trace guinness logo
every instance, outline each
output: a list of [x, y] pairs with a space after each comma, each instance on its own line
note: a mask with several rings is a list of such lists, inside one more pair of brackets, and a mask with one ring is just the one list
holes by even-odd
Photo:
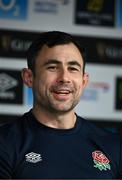
[[7, 35], [5, 35], [1, 37], [0, 40], [1, 48], [5, 51], [9, 51], [11, 47], [11, 37]]

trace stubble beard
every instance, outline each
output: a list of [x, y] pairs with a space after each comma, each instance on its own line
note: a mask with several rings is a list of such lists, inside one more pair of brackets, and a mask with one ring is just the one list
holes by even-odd
[[73, 110], [78, 103], [79, 103], [80, 99], [79, 95], [76, 99], [75, 97], [75, 100], [72, 100], [68, 102], [66, 101], [62, 102], [52, 99], [54, 98], [49, 97], [45, 100], [44, 98], [40, 98], [43, 100], [40, 101], [40, 105], [41, 109], [42, 109], [51, 113], [62, 114], [67, 113]]

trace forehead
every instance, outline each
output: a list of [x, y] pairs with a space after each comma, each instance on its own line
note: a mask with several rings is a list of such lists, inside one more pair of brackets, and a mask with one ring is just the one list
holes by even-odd
[[78, 62], [82, 64], [83, 63], [83, 59], [81, 54], [78, 48], [72, 43], [68, 44], [58, 45], [51, 47], [46, 46], [45, 44], [39, 52], [37, 58], [37, 60], [36, 60], [39, 64], [44, 62], [45, 61], [50, 59], [54, 59], [58, 60], [62, 62], [65, 61], [65, 62], [71, 60], [69, 61], [73, 60], [80, 61]]

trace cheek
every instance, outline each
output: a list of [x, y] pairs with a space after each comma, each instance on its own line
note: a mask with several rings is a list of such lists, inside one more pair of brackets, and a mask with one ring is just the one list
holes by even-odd
[[45, 84], [44, 78], [35, 78], [34, 81], [33, 85], [33, 89], [38, 92], [39, 91], [43, 89], [44, 87], [44, 82]]
[[39, 78], [36, 82], [35, 84], [37, 89], [39, 90], [37, 91], [40, 91], [43, 92], [41, 91], [45, 92], [49, 89], [52, 83], [51, 79], [50, 78], [42, 77], [43, 78]]
[[78, 88], [81, 89], [83, 88], [83, 79], [79, 78], [81, 79], [77, 79], [76, 83], [75, 83]]

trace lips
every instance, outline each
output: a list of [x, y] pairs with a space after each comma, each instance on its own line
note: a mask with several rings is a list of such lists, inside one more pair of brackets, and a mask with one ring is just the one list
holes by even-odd
[[61, 90], [63, 89], [54, 91], [55, 93], [60, 94], [67, 94], [71, 93], [71, 91], [66, 89], [65, 91], [65, 89]]
[[56, 86], [54, 87], [53, 87], [52, 91], [54, 98], [61, 101], [69, 99], [69, 96], [73, 91], [70, 86], [70, 88], [68, 87], [64, 87]]

